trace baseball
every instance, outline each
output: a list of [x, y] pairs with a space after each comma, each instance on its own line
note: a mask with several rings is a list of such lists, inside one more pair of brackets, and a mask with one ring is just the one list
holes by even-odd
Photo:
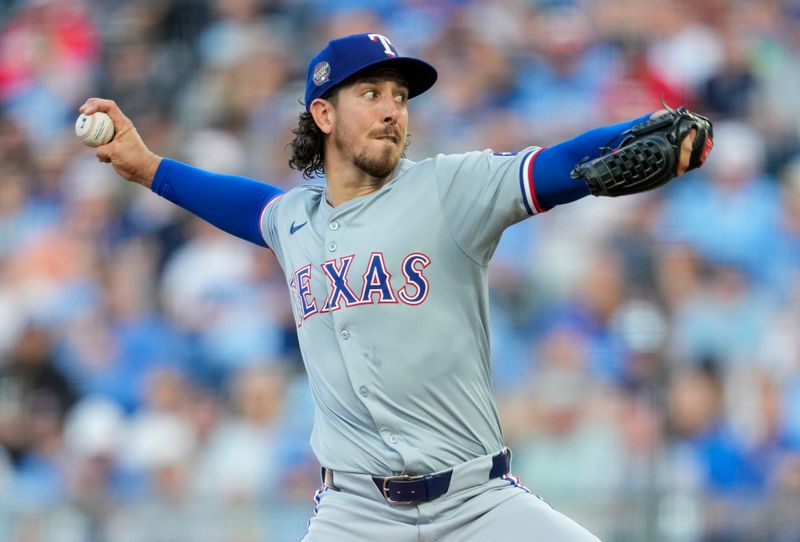
[[103, 112], [98, 111], [90, 115], [81, 114], [76, 121], [75, 132], [77, 136], [83, 144], [92, 147], [97, 147], [106, 144], [113, 138], [115, 131], [113, 122], [110, 116]]

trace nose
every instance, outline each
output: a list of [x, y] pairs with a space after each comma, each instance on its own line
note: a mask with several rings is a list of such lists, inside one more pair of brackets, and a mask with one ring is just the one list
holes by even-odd
[[383, 123], [396, 123], [400, 113], [400, 106], [393, 96], [390, 95], [383, 99], [382, 103], [382, 107]]

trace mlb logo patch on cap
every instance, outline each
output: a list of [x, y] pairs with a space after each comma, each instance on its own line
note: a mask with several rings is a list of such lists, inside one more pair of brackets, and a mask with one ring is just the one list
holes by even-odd
[[320, 86], [324, 84], [329, 81], [330, 73], [331, 68], [329, 63], [325, 61], [320, 61], [322, 62], [317, 63], [313, 71], [313, 81], [316, 86]]

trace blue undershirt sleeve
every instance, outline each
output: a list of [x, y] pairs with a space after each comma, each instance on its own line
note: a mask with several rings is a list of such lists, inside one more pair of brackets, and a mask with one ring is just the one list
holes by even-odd
[[178, 205], [226, 232], [263, 247], [267, 246], [260, 231], [260, 215], [268, 201], [283, 192], [279, 188], [245, 177], [213, 173], [165, 158], [160, 163], [152, 183], [151, 191]]
[[536, 198], [544, 210], [582, 198], [590, 193], [585, 183], [571, 178], [570, 173], [577, 163], [587, 156], [592, 159], [600, 156], [601, 148], [607, 145], [613, 147], [619, 141], [615, 141], [621, 133], [635, 125], [648, 119], [652, 112], [642, 117], [621, 123], [590, 130], [571, 139], [542, 150], [536, 158], [533, 167], [533, 175]]

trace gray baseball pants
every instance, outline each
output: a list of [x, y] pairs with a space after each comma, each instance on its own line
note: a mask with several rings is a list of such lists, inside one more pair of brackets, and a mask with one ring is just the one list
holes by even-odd
[[435, 500], [414, 505], [394, 505], [387, 502], [370, 475], [338, 472], [333, 473], [333, 485], [323, 485], [315, 495], [315, 514], [309, 522], [308, 531], [302, 542], [375, 542], [481, 542], [504, 539], [537, 542], [599, 542], [598, 538], [572, 520], [555, 510], [523, 486], [512, 475], [488, 480], [491, 467], [491, 456], [485, 456], [455, 466], [448, 491]]

